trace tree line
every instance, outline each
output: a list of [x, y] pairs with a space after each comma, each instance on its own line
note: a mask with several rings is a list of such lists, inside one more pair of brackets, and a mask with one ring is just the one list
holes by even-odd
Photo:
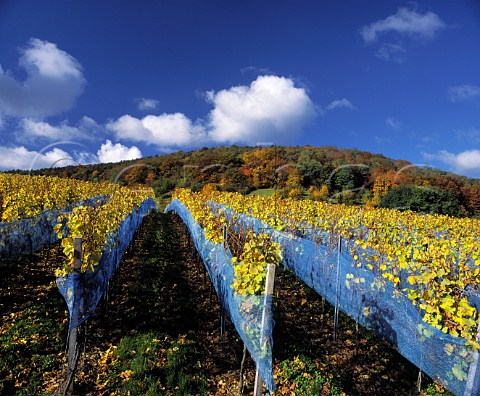
[[296, 198], [306, 198], [341, 203], [414, 210], [423, 213], [436, 213], [457, 216], [480, 217], [480, 181], [440, 170], [415, 166], [407, 161], [390, 159], [382, 155], [354, 149], [339, 149], [335, 147], [289, 146], [249, 147], [232, 145], [185, 152], [181, 151], [173, 153], [114, 163], [71, 166], [38, 170], [33, 174], [45, 174], [94, 181], [110, 180], [125, 185], [147, 184], [153, 187], [157, 195], [168, 195], [176, 187], [186, 187], [197, 191], [205, 187], [247, 193], [262, 189], [271, 189], [281, 195]]

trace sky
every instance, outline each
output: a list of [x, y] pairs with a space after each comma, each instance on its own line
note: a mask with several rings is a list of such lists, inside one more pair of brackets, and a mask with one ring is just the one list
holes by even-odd
[[41, 168], [83, 163], [112, 162], [178, 151], [233, 144], [254, 146], [263, 144], [333, 146], [367, 151], [472, 177], [480, 177], [480, 3], [473, 0], [398, 1], [350, 0], [243, 0], [215, 1], [189, 0], [137, 1], [77, 0], [0, 0], [0, 170]]

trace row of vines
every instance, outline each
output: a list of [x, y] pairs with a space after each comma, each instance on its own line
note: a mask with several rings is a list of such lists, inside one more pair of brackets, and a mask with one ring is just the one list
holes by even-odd
[[[479, 314], [472, 297], [477, 293], [480, 282], [480, 221], [475, 219], [460, 219], [442, 215], [420, 215], [410, 211], [403, 212], [395, 210], [358, 207], [311, 201], [302, 201], [272, 197], [244, 196], [240, 194], [214, 192], [202, 199], [225, 205], [237, 213], [243, 213], [256, 218], [277, 229], [308, 237], [320, 244], [330, 244], [332, 234], [354, 242], [350, 246], [350, 252], [357, 266], [367, 268], [393, 283], [397, 291], [407, 293], [409, 299], [423, 311], [423, 320], [446, 333], [464, 338], [470, 346], [480, 348], [476, 339]], [[198, 195], [193, 199], [200, 200]]]
[[67, 378], [64, 384], [64, 391], [71, 390], [78, 356], [77, 328], [94, 312], [102, 296], [107, 290], [111, 276], [119, 264], [121, 258], [143, 218], [151, 210], [155, 209], [152, 189], [131, 189], [111, 183], [96, 183], [42, 176], [27, 176], [0, 174], [1, 230], [3, 255], [10, 259], [19, 253], [27, 253], [60, 239], [64, 257], [61, 263], [55, 270], [56, 282], [59, 290], [65, 299], [69, 311], [68, 362]]
[[[263, 294], [268, 263], [278, 265], [285, 259], [282, 245], [273, 237], [271, 232], [239, 226], [242, 216], [255, 219], [266, 229], [281, 231], [292, 238], [302, 238], [332, 251], [344, 240], [352, 265], [352, 270], [343, 280], [348, 288], [366, 281], [354, 275], [356, 268], [368, 271], [378, 279], [392, 286], [392, 299], [399, 295], [405, 296], [421, 316], [424, 323], [451, 337], [457, 338], [473, 351], [480, 350], [478, 327], [480, 316], [480, 298], [478, 292], [480, 281], [480, 220], [461, 219], [440, 215], [420, 215], [413, 212], [332, 204], [316, 201], [305, 201], [281, 198], [275, 195], [271, 197], [252, 196], [214, 191], [196, 193], [186, 189], [177, 189], [172, 196], [182, 203], [202, 230], [206, 239], [216, 245], [222, 245], [230, 258], [234, 276], [229, 286], [239, 298]], [[75, 257], [74, 238], [82, 236], [82, 260], [81, 273], [94, 273], [101, 263], [106, 248], [112, 249], [125, 230], [122, 226], [132, 214], [153, 197], [152, 189], [135, 190], [110, 183], [96, 183], [42, 176], [28, 176], [0, 174], [0, 212], [2, 224], [13, 224], [21, 219], [34, 217], [52, 209], [60, 211], [53, 230], [61, 241], [65, 260], [56, 270], [56, 277], [68, 278], [72, 273]], [[467, 380], [467, 374], [460, 369], [453, 373], [461, 381]], [[106, 199], [88, 205], [81, 202], [94, 197], [103, 197]], [[147, 208], [138, 214], [134, 222], [136, 227]], [[122, 241], [121, 251], [130, 242]], [[111, 261], [119, 262], [116, 252]], [[103, 288], [109, 281], [101, 279], [101, 283]]]
[[10, 223], [20, 219], [34, 216], [39, 214], [43, 211], [51, 209], [61, 209], [70, 204], [88, 199], [97, 196], [108, 196], [116, 187], [114, 184], [106, 182], [98, 183], [47, 176], [34, 176], [0, 173], [0, 213], [1, 221]]
[[224, 215], [219, 215], [219, 211], [214, 211], [207, 203], [211, 196], [182, 189], [178, 189], [173, 196], [184, 204], [197, 222], [204, 229], [205, 237], [215, 243], [226, 243], [233, 253], [232, 261], [235, 277], [231, 287], [242, 296], [259, 294], [263, 292], [265, 286], [266, 270], [268, 264], [280, 264], [282, 260], [280, 245], [272, 240], [268, 234], [264, 233], [256, 234], [251, 229], [243, 230], [234, 227], [234, 223], [227, 221]]
[[[451, 359], [451, 363], [445, 362], [438, 379], [447, 385], [449, 381], [470, 390], [476, 377], [475, 370], [480, 345], [478, 335], [479, 312], [480, 252], [478, 241], [480, 221], [472, 219], [459, 219], [437, 215], [420, 215], [413, 212], [357, 207], [319, 202], [256, 196], [252, 196], [214, 191], [195, 193], [188, 190], [177, 190], [173, 197], [187, 205], [210, 238], [218, 243], [224, 243], [222, 229], [229, 229], [228, 234], [243, 233], [249, 237], [244, 240], [243, 249], [247, 254], [234, 255], [232, 260], [235, 274], [231, 287], [239, 294], [260, 294], [264, 286], [266, 263], [280, 263], [285, 246], [276, 242], [282, 238], [309, 241], [330, 254], [343, 246], [346, 250], [349, 273], [341, 273], [347, 289], [356, 288], [360, 296], [370, 287], [389, 290], [389, 295], [381, 294], [382, 299], [403, 301], [403, 297], [408, 300], [421, 319], [416, 323], [414, 318], [408, 321], [416, 330], [407, 330], [404, 334], [420, 334], [420, 344], [422, 337], [430, 338], [433, 334], [428, 325], [447, 337], [440, 344], [441, 355]], [[299, 258], [302, 254], [303, 243], [289, 242]], [[422, 366], [424, 350], [406, 354], [417, 354]], [[367, 274], [372, 283], [363, 287], [366, 276], [358, 273]], [[370, 308], [364, 305], [363, 314], [368, 317]], [[328, 265], [327, 260], [321, 259], [318, 265]], [[280, 239], [271, 237], [276, 233], [283, 235]], [[416, 348], [414, 343], [406, 348]]]
[[[61, 241], [65, 257], [63, 265], [56, 269], [56, 276], [64, 276], [72, 273], [74, 256], [73, 240], [75, 236], [83, 236], [82, 256], [83, 258], [81, 271], [93, 270], [99, 262], [104, 248], [109, 238], [117, 232], [122, 221], [136, 208], [149, 197], [154, 197], [152, 189], [133, 189], [106, 182], [99, 183], [45, 176], [30, 176], [11, 174], [0, 174], [0, 187], [1, 219], [4, 224], [11, 224], [21, 219], [30, 218], [38, 215], [45, 211], [55, 209], [60, 211], [55, 229], [54, 229]], [[93, 204], [83, 206], [82, 202], [95, 197], [106, 197], [105, 201], [99, 201]]]

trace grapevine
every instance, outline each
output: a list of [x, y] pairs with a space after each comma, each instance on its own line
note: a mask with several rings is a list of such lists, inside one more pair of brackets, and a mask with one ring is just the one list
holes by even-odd
[[77, 202], [101, 195], [109, 195], [111, 191], [115, 188], [113, 184], [107, 182], [97, 183], [47, 176], [33, 176], [13, 174], [0, 174], [0, 213], [2, 222], [12, 222], [23, 218], [32, 217], [47, 209], [61, 209], [72, 203]]
[[235, 193], [210, 192], [210, 201], [224, 205], [237, 213], [247, 214], [277, 229], [314, 239], [318, 243], [328, 245], [340, 236], [347, 241], [353, 261], [357, 266], [368, 268], [383, 279], [393, 284], [398, 292], [404, 292], [421, 313], [424, 321], [445, 333], [464, 338], [467, 346], [480, 347], [476, 334], [480, 315], [468, 297], [473, 293], [477, 293], [480, 282], [480, 245], [478, 241], [480, 233], [480, 221], [473, 219], [460, 219], [442, 215], [422, 215], [409, 211], [401, 212], [396, 210], [350, 206], [313, 201], [303, 201], [273, 197], [245, 196]]
[[110, 195], [108, 200], [105, 204], [93, 207], [89, 206], [79, 206], [73, 209], [72, 213], [59, 216], [59, 221], [55, 229], [62, 245], [65, 258], [63, 265], [57, 269], [55, 274], [57, 277], [67, 275], [73, 271], [74, 255], [74, 239], [77, 235], [82, 237], [82, 264], [81, 271], [93, 270], [97, 266], [101, 259], [103, 250], [108, 242], [109, 238], [114, 238], [123, 220], [148, 197], [153, 195], [153, 190], [145, 190], [141, 191], [117, 186]]
[[234, 228], [231, 221], [227, 221], [225, 217], [225, 210], [218, 205], [210, 204], [211, 193], [195, 193], [189, 190], [177, 189], [172, 197], [179, 199], [188, 209], [194, 218], [204, 229], [205, 237], [215, 243], [225, 243], [223, 230], [226, 226], [228, 230], [227, 235], [230, 235], [230, 247], [233, 254], [232, 261], [235, 277], [231, 286], [241, 296], [261, 294], [265, 285], [267, 265], [270, 263], [279, 264], [282, 259], [279, 244], [275, 242], [266, 234], [257, 235], [251, 230], [239, 230]]

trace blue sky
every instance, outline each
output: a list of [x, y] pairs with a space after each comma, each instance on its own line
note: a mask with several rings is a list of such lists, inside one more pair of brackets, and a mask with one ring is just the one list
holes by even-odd
[[297, 145], [331, 145], [369, 151], [419, 164], [428, 164], [464, 175], [480, 177], [480, 4], [474, 1], [444, 0], [414, 2], [402, 1], [272, 1], [104, 1], [0, 0], [0, 169], [60, 166], [79, 163], [109, 162], [207, 146], [267, 143]]

